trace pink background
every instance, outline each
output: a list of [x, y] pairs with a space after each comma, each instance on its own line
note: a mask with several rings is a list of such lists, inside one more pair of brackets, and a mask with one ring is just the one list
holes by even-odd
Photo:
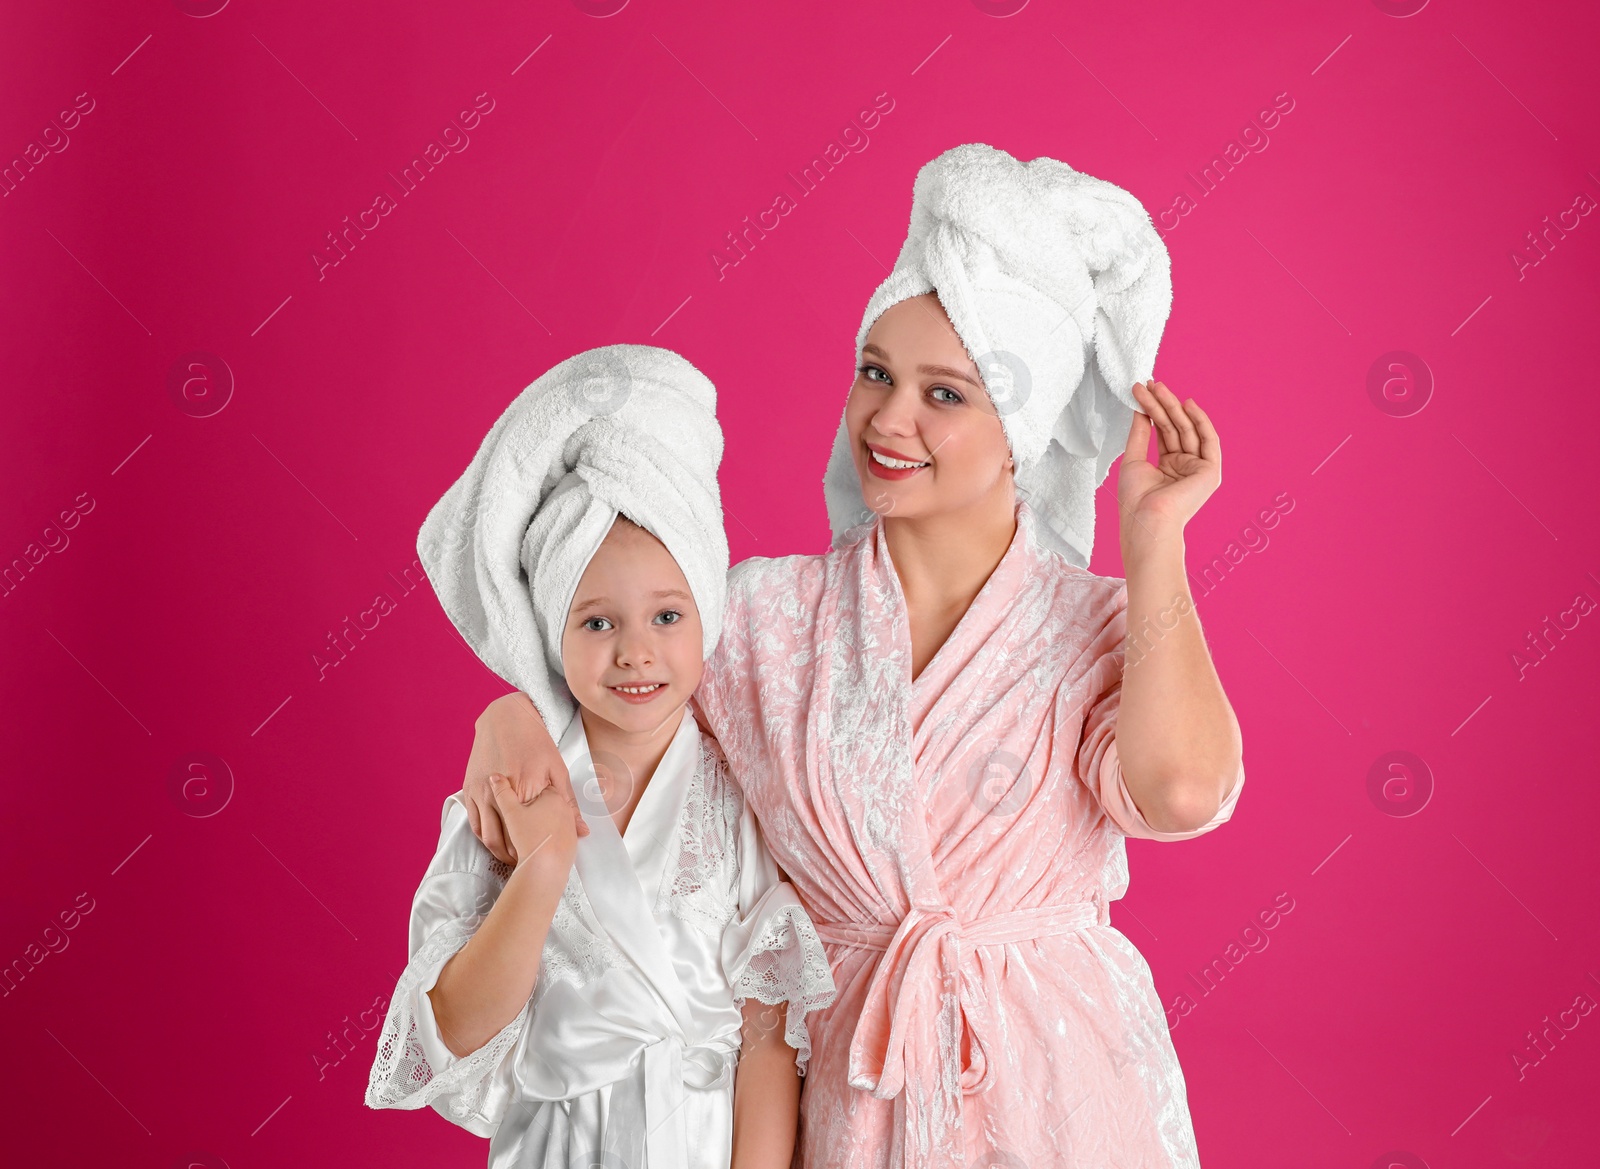
[[[848, 383], [859, 313], [902, 241], [917, 166], [967, 140], [1059, 159], [1132, 190], [1158, 218], [1172, 253], [1176, 298], [1156, 374], [1209, 409], [1224, 439], [1226, 481], [1189, 529], [1190, 565], [1223, 561], [1195, 591], [1217, 664], [1243, 725], [1250, 783], [1232, 824], [1193, 844], [1131, 844], [1132, 890], [1112, 916], [1149, 959], [1172, 1019], [1206, 1166], [1592, 1165], [1600, 1003], [1593, 735], [1600, 615], [1600, 528], [1584, 466], [1600, 417], [1591, 380], [1600, 217], [1571, 212], [1538, 252], [1525, 237], [1600, 196], [1593, 7], [1345, 3], [1294, 16], [1279, 3], [1028, 6], [1005, 18], [965, 0], [883, 6], [632, 3], [604, 18], [569, 3], [331, 4], [100, 4], [95, 11], [23, 0], [0, 38], [0, 160], [39, 158], [0, 200], [7, 396], [0, 534], [6, 766], [0, 942], [7, 1063], [3, 1159], [26, 1165], [483, 1165], [487, 1145], [431, 1113], [370, 1112], [361, 1103], [381, 1008], [404, 961], [408, 903], [436, 840], [440, 801], [461, 782], [474, 714], [505, 688], [465, 650], [412, 566], [418, 525], [502, 409], [537, 373], [585, 347], [627, 340], [679, 349], [718, 384], [729, 446], [722, 477], [735, 559], [825, 548], [821, 471]], [[1281, 895], [1293, 906], [1208, 994], [1194, 976]], [[712, 250], [787, 189], [799, 205], [719, 277]], [[319, 279], [316, 249], [387, 190], [397, 205]], [[788, 181], [832, 142], [859, 146], [808, 196]], [[1096, 571], [1118, 575], [1113, 480], [1103, 491]], [[324, 672], [328, 637], [362, 614], [378, 624]], [[433, 142], [442, 161], [409, 195], [390, 180]], [[487, 107], [458, 154], [439, 135], [478, 96]], [[1191, 178], [1233, 143], [1238, 166], [1207, 194]], [[879, 94], [892, 108], [861, 142], [845, 126]], [[170, 371], [198, 350], [185, 411], [168, 389]], [[1277, 99], [1290, 108], [1263, 137], [1245, 127]], [[1411, 752], [1427, 771], [1381, 772], [1391, 751]]]

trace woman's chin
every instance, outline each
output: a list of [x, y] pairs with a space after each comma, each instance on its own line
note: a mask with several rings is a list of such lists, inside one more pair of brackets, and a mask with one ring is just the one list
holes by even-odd
[[866, 507], [881, 516], [900, 514], [923, 493], [921, 479], [927, 472], [919, 472], [917, 476], [907, 479], [881, 478], [868, 468], [863, 467], [858, 470], [858, 483]]

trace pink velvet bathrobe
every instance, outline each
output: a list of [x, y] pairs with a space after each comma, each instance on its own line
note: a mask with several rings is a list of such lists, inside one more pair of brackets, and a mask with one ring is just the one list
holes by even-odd
[[1124, 836], [1176, 840], [1207, 832], [1232, 816], [1244, 772], [1211, 822], [1192, 832], [1158, 833], [1147, 824], [1123, 784], [1116, 744], [1127, 598], [1124, 581], [1080, 570], [1037, 543], [1032, 512], [1023, 502], [1013, 543], [949, 639], [913, 682], [905, 601], [878, 520], [846, 532], [827, 555], [744, 560], [731, 574], [723, 633], [697, 696], [781, 868], [796, 888], [826, 945], [839, 998], [811, 1022], [813, 1054], [803, 1093], [799, 1160], [804, 1169], [951, 1169], [987, 1166], [1153, 1169], [1199, 1165], [1182, 1074], [1148, 965], [1126, 937], [1108, 924], [1108, 904], [1128, 887]]

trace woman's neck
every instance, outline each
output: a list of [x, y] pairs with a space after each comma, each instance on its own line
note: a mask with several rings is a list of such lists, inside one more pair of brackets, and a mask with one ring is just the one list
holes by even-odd
[[[643, 792], [670, 746], [681, 724], [685, 707], [681, 708], [652, 731], [628, 732], [581, 707], [580, 712], [592, 762], [602, 777], [604, 798], [619, 832], [623, 832]], [[621, 775], [605, 774], [617, 770], [617, 762], [623, 770]]]
[[892, 563], [906, 599], [912, 644], [912, 677], [916, 677], [952, 632], [1008, 550], [1016, 533], [1016, 497], [1013, 489], [992, 493], [971, 507], [927, 517], [884, 517], [884, 532]]

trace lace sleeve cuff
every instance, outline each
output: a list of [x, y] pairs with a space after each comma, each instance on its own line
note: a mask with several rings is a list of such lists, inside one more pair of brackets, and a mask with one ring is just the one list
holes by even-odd
[[400, 976], [381, 1032], [365, 1098], [366, 1105], [373, 1108], [415, 1109], [430, 1105], [457, 1124], [480, 1136], [492, 1137], [502, 1114], [506, 1093], [493, 1091], [493, 1076], [522, 1033], [527, 1012], [521, 1012], [482, 1047], [462, 1058], [451, 1054], [440, 1036], [427, 993], [435, 984], [443, 967], [466, 943], [482, 923], [483, 914], [445, 921], [424, 942]]
[[730, 932], [739, 951], [725, 963], [737, 1006], [752, 998], [769, 1005], [786, 1004], [785, 1040], [796, 1052], [796, 1064], [803, 1076], [812, 1050], [805, 1016], [830, 1005], [837, 994], [821, 939], [790, 884], [781, 882], [770, 887], [737, 930]]

